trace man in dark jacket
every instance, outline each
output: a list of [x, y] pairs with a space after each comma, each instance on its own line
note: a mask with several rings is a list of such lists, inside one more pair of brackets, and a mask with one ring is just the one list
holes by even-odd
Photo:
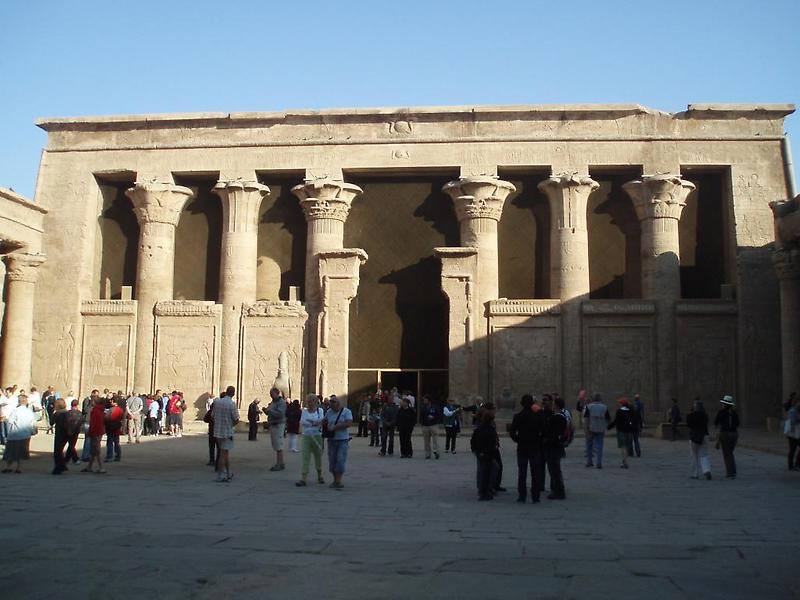
[[544, 466], [542, 453], [541, 428], [541, 417], [539, 413], [534, 413], [532, 409], [534, 398], [526, 393], [521, 400], [522, 411], [514, 415], [509, 431], [509, 436], [517, 445], [518, 477], [518, 497], [517, 502], [525, 503], [527, 494], [527, 473], [529, 468], [531, 475], [531, 497], [533, 503], [538, 503], [544, 478], [543, 470]]
[[494, 422], [495, 414], [495, 406], [491, 403], [487, 403], [482, 406], [481, 420], [473, 432], [470, 445], [472, 452], [476, 455], [477, 463], [477, 482], [480, 501], [493, 500], [498, 467], [495, 458], [498, 452], [499, 442]]
[[564, 416], [553, 411], [553, 399], [549, 396], [544, 396], [542, 405], [541, 416], [542, 446], [545, 463], [550, 474], [551, 486], [551, 492], [547, 498], [561, 500], [566, 499], [565, 488], [560, 463], [562, 455], [562, 444], [567, 424]]
[[383, 407], [381, 413], [381, 428], [380, 433], [381, 443], [380, 456], [385, 456], [387, 453], [387, 437], [388, 439], [388, 454], [393, 456], [394, 442], [394, 435], [397, 422], [398, 406], [389, 400]]
[[736, 478], [737, 472], [736, 464], [734, 456], [734, 452], [738, 439], [739, 418], [734, 408], [734, 401], [733, 397], [729, 395], [725, 395], [721, 401], [722, 407], [717, 414], [714, 421], [714, 426], [719, 428], [717, 447], [721, 448], [726, 470], [726, 478], [732, 479]]
[[413, 454], [413, 448], [411, 439], [411, 435], [417, 420], [416, 415], [416, 411], [410, 405], [410, 401], [406, 398], [402, 398], [400, 408], [397, 414], [397, 428], [399, 437], [401, 458], [412, 458]]
[[257, 441], [258, 424], [260, 420], [261, 411], [259, 398], [255, 398], [248, 407], [248, 418], [249, 430], [248, 441]]

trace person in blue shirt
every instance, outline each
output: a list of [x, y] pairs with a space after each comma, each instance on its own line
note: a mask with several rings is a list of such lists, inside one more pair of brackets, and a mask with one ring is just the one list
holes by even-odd
[[337, 490], [343, 488], [342, 478], [345, 471], [350, 437], [348, 429], [353, 424], [353, 416], [351, 410], [342, 406], [341, 401], [334, 395], [330, 395], [330, 408], [324, 416], [327, 423], [327, 431], [329, 432], [328, 447], [329, 471], [333, 474], [334, 480], [329, 486]]

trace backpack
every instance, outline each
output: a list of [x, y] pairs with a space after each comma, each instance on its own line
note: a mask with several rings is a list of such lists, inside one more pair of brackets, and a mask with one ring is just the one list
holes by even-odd
[[566, 448], [571, 444], [574, 439], [575, 430], [571, 414], [565, 407], [560, 413], [564, 418], [566, 422], [566, 426], [560, 440], [562, 447]]

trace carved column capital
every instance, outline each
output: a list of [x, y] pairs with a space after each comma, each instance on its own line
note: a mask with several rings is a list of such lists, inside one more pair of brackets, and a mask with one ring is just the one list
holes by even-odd
[[154, 222], [177, 226], [181, 212], [187, 201], [195, 194], [190, 188], [176, 185], [172, 183], [154, 181], [136, 182], [133, 187], [126, 190], [126, 194], [133, 204], [135, 213], [140, 225]]
[[219, 181], [211, 191], [222, 200], [223, 216], [223, 226], [228, 233], [253, 231], [257, 229], [259, 211], [262, 199], [270, 194], [269, 187], [254, 181], [247, 181], [240, 179], [235, 180]]
[[538, 184], [538, 188], [547, 195], [550, 205], [554, 228], [559, 229], [586, 230], [587, 226], [586, 215], [589, 194], [599, 188], [599, 184], [587, 175], [576, 172], [566, 172], [554, 175]]
[[17, 281], [31, 283], [35, 283], [38, 272], [38, 268], [45, 260], [47, 256], [40, 254], [17, 253], [8, 254], [5, 259], [7, 266], [6, 273], [9, 281]]
[[694, 184], [681, 178], [679, 174], [658, 174], [649, 176], [643, 176], [641, 180], [630, 181], [622, 186], [631, 198], [639, 220], [666, 218], [679, 220], [688, 194], [695, 189]]
[[491, 219], [498, 222], [501, 216], [504, 203], [508, 195], [516, 190], [515, 186], [509, 182], [490, 176], [477, 176], [475, 177], [465, 177], [449, 182], [443, 186], [442, 191], [450, 196], [453, 201], [457, 217], [460, 222], [466, 219]]
[[328, 178], [308, 179], [303, 183], [292, 188], [292, 192], [298, 199], [304, 211], [307, 221], [322, 219], [330, 219], [345, 222], [348, 216], [352, 200], [363, 191], [359, 186], [342, 181]]
[[800, 279], [800, 248], [783, 248], [772, 253], [772, 261], [776, 271], [777, 278], [783, 281]]

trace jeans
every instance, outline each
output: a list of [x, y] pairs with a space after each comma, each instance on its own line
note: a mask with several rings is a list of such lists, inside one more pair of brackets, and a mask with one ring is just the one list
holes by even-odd
[[786, 436], [789, 444], [788, 459], [788, 468], [792, 469], [796, 467], [800, 467], [800, 453], [797, 448], [800, 448], [800, 440]]
[[493, 494], [494, 490], [494, 486], [497, 476], [498, 465], [492, 456], [483, 458], [477, 457], [477, 470], [476, 477], [479, 496], [482, 498], [490, 498]]
[[370, 432], [370, 446], [378, 446], [379, 442], [380, 428], [376, 425]]
[[348, 452], [349, 441], [346, 439], [342, 440], [328, 439], [328, 448], [329, 470], [335, 475], [344, 473]]
[[91, 439], [87, 432], [84, 436], [84, 442], [81, 455], [81, 461], [88, 462], [91, 456]]
[[718, 437], [720, 447], [722, 451], [724, 461], [726, 470], [726, 475], [729, 477], [735, 477], [737, 473], [735, 459], [733, 454], [738, 440], [738, 433], [734, 432], [720, 432]]
[[543, 487], [544, 477], [542, 451], [537, 447], [532, 447], [518, 446], [517, 450], [518, 472], [518, 498], [524, 500], [527, 498], [527, 475], [529, 469], [531, 476], [531, 496], [534, 503], [539, 501], [540, 491]]
[[601, 467], [603, 459], [604, 433], [589, 432], [586, 442], [587, 448], [587, 460], [586, 464], [589, 466], [593, 466], [593, 457], [596, 456], [596, 466]]
[[381, 439], [381, 448], [380, 453], [384, 456], [387, 452], [387, 437], [388, 439], [388, 454], [391, 455], [393, 454], [394, 446], [394, 434], [395, 430], [394, 427], [381, 427], [380, 435]]
[[641, 457], [641, 449], [639, 440], [640, 430], [635, 430], [632, 434], [632, 443], [634, 452], [637, 457]]
[[458, 434], [458, 430], [454, 427], [445, 427], [445, 452], [451, 451], [455, 452], [456, 441]]
[[544, 456], [547, 469], [550, 475], [550, 482], [551, 496], [558, 498], [565, 498], [565, 488], [560, 463], [562, 455], [562, 448], [558, 446], [544, 447]]
[[106, 461], [110, 461], [114, 456], [116, 460], [121, 460], [120, 433], [107, 433]]

